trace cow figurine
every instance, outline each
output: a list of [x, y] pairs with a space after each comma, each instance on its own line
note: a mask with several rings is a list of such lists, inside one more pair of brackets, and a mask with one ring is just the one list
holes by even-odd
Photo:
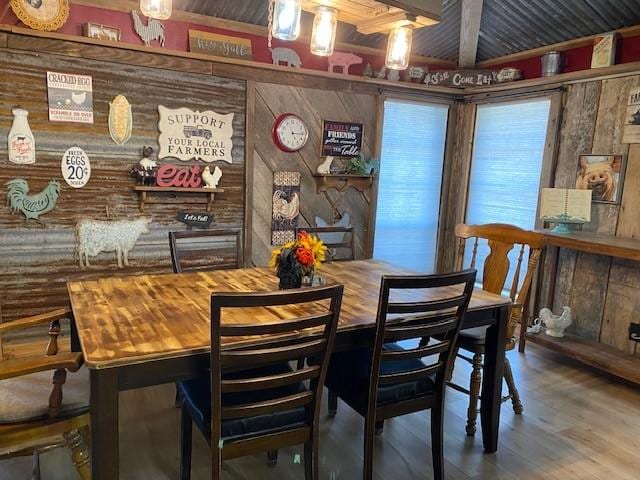
[[149, 233], [150, 218], [139, 218], [134, 220], [121, 220], [105, 221], [89, 219], [81, 219], [76, 226], [77, 245], [81, 270], [89, 266], [89, 257], [94, 257], [103, 252], [116, 252], [118, 268], [129, 265], [128, 254], [134, 247], [140, 236], [144, 233]]
[[355, 54], [347, 52], [334, 52], [328, 59], [328, 72], [334, 72], [334, 67], [342, 67], [342, 74], [348, 74], [350, 66], [363, 63], [363, 59]]
[[288, 48], [280, 47], [270, 49], [272, 56], [272, 61], [274, 65], [280, 65], [281, 61], [285, 63], [289, 66], [298, 68], [302, 67], [302, 62], [299, 56], [295, 50]]

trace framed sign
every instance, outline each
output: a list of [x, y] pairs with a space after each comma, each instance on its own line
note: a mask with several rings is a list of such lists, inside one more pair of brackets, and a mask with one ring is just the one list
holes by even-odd
[[629, 144], [634, 143], [640, 143], [640, 88], [634, 88], [630, 90], [627, 104], [627, 108], [624, 127], [623, 128], [623, 138], [621, 143]]
[[69, 15], [69, 4], [68, 0], [11, 0], [11, 7], [16, 16], [26, 25], [33, 29], [44, 31], [52, 31], [57, 30], [63, 26], [67, 20]]
[[616, 204], [620, 203], [622, 195], [622, 187], [624, 179], [624, 156], [618, 154], [614, 155], [580, 155], [576, 179], [576, 189], [589, 190], [593, 191], [592, 198], [593, 202], [604, 203], [612, 203]]
[[68, 149], [63, 155], [61, 163], [61, 169], [63, 177], [67, 184], [74, 188], [83, 188], [88, 182], [91, 175], [91, 167], [89, 157], [81, 148], [75, 146]]
[[189, 43], [191, 52], [210, 55], [244, 59], [249, 60], [253, 60], [251, 40], [243, 38], [217, 34], [189, 29]]
[[112, 41], [116, 42], [121, 40], [121, 32], [120, 28], [113, 26], [109, 26], [91, 22], [88, 22], [84, 28], [84, 32], [86, 37]]
[[89, 123], [93, 124], [93, 111], [92, 80], [91, 76], [71, 74], [56, 72], [47, 72], [48, 101], [49, 105], [49, 120], [56, 122]]
[[358, 157], [361, 153], [363, 134], [363, 124], [347, 122], [342, 122], [323, 120], [322, 143], [322, 156], [353, 157]]
[[231, 151], [232, 151], [233, 122], [234, 114], [219, 114], [213, 111], [194, 111], [187, 108], [172, 109], [159, 105], [158, 109], [160, 118], [159, 123], [159, 143], [160, 147], [158, 158], [173, 157], [183, 161], [196, 160], [202, 160], [208, 163], [220, 160], [232, 163]]

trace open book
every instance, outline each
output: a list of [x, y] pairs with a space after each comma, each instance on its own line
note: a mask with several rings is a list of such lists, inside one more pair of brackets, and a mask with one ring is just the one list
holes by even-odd
[[590, 221], [591, 217], [592, 190], [552, 188], [543, 188], [542, 192], [541, 203], [540, 216], [543, 221], [555, 223], [585, 223]]

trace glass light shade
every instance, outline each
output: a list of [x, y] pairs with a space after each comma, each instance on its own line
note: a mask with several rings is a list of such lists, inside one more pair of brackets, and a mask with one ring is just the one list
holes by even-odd
[[393, 70], [405, 70], [409, 65], [410, 56], [412, 41], [412, 35], [413, 31], [411, 27], [398, 27], [392, 31], [389, 37], [385, 62], [386, 67]]
[[329, 56], [333, 54], [337, 28], [337, 10], [330, 7], [322, 6], [317, 8], [314, 20], [310, 47], [311, 53], [320, 56]]
[[140, 9], [143, 14], [148, 17], [163, 20], [170, 18], [172, 11], [172, 0], [140, 0]]
[[300, 33], [301, 7], [301, 0], [275, 0], [272, 23], [272, 36], [281, 40], [289, 41], [296, 40]]

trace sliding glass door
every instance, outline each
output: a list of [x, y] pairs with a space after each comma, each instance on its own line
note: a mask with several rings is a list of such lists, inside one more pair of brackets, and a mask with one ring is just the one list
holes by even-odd
[[374, 247], [374, 257], [420, 272], [433, 272], [435, 264], [442, 177], [448, 115], [449, 106], [388, 99], [384, 105], [384, 117]]

